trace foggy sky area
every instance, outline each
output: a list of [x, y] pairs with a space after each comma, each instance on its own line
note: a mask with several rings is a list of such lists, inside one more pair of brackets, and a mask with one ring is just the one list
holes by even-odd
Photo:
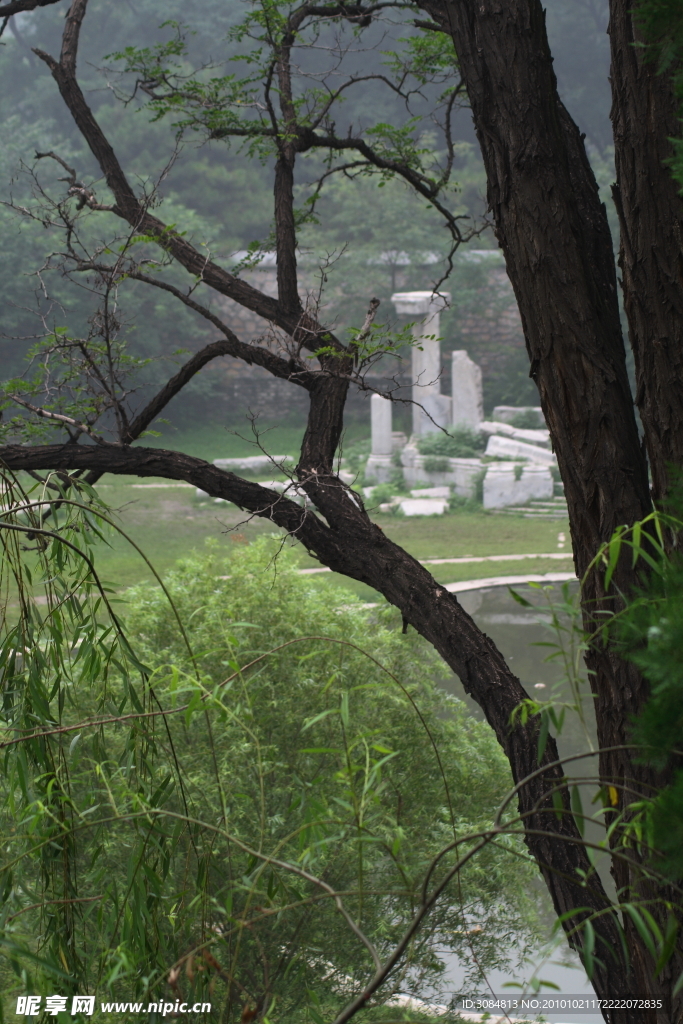
[[[78, 78], [132, 182], [155, 180], [173, 152], [173, 131], [168, 119], [151, 125], [148, 112], [117, 102], [109, 85], [118, 78], [101, 72], [107, 55], [130, 44], [147, 47], [169, 37], [169, 30], [158, 26], [170, 17], [190, 25], [195, 34], [188, 37], [190, 54], [197, 63], [207, 59], [224, 60], [231, 50], [222, 40], [246, 9], [238, 0], [126, 0], [118, 4], [91, 0], [83, 29]], [[0, 168], [5, 199], [11, 193], [24, 202], [31, 189], [25, 175], [17, 174], [20, 161], [31, 166], [36, 149], [53, 149], [74, 164], [80, 177], [98, 179], [99, 171], [75, 129], [46, 67], [30, 50], [35, 45], [57, 55], [66, 2], [11, 19], [0, 46], [0, 114], [5, 142]], [[160, 214], [199, 241], [208, 230], [218, 260], [258, 239], [267, 238], [272, 218], [272, 169], [221, 143], [204, 144], [198, 136], [189, 136], [161, 191], [167, 201]], [[547, 0], [547, 25], [561, 96], [585, 136], [602, 190], [612, 181], [607, 0]], [[3, 303], [2, 377], [20, 373], [27, 342], [17, 342], [40, 330], [34, 311], [43, 302], [35, 277], [30, 276], [59, 241], [40, 226], [22, 224], [17, 215], [4, 209], [0, 214], [4, 242], [0, 256], [0, 298]], [[178, 346], [196, 348], [210, 340], [205, 327], [181, 311], [160, 309], [144, 290], [131, 286], [127, 295], [125, 312], [132, 342], [147, 355], [164, 357], [170, 332]], [[399, 125], [408, 115], [401, 102], [384, 87], [370, 81], [349, 95], [337, 118], [337, 131], [343, 135], [348, 124], [359, 126], [385, 120]], [[463, 108], [455, 116], [455, 139], [472, 144], [468, 167], [455, 165], [455, 178], [464, 177], [460, 199], [476, 217], [484, 212], [485, 179], [468, 110]], [[51, 316], [77, 328], [88, 320], [88, 297], [53, 274], [50, 287], [58, 306], [51, 307]], [[384, 59], [376, 49], [389, 49], [393, 38], [406, 34], [406, 27], [388, 21], [372, 26], [348, 65], [360, 67]], [[56, 188], [57, 169], [43, 161], [39, 169], [41, 179]], [[309, 52], [302, 57], [302, 66], [311, 69], [326, 55]], [[312, 180], [311, 161], [298, 163], [299, 181]], [[325, 220], [314, 230], [325, 245]], [[193, 386], [198, 397], [204, 385], [199, 379]], [[429, 102], [414, 110], [426, 116]], [[472, 245], [495, 245], [493, 238]], [[410, 286], [430, 287], [427, 280]]]

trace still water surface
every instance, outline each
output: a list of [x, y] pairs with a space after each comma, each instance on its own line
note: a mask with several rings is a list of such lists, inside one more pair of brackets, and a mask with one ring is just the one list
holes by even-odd
[[[552, 616], [549, 601], [556, 605], [577, 594], [578, 585], [574, 583], [563, 589], [561, 584], [537, 589], [526, 585], [513, 588], [533, 606], [523, 607], [513, 599], [507, 587], [493, 587], [459, 594], [458, 599], [480, 627], [492, 638], [531, 697], [571, 702], [573, 698], [562, 657], [547, 658], [559, 651], [558, 642], [558, 634], [551, 628]], [[529, 980], [538, 966], [538, 977], [553, 983], [566, 995], [595, 994], [577, 959], [574, 968], [556, 960], [571, 961], [572, 955], [565, 944], [550, 962], [529, 965], [520, 976], [492, 972], [488, 980], [494, 993], [516, 995], [519, 989], [505, 988], [506, 984]], [[584, 723], [575, 712], [568, 712], [561, 733], [557, 738], [560, 755], [566, 757], [585, 752], [597, 746], [593, 708], [588, 685], [584, 682], [581, 691]], [[581, 1024], [602, 1024], [604, 1018], [598, 1013], [573, 1014], [566, 1011], [559, 1014], [544, 1014], [548, 1021]], [[592, 758], [567, 764], [567, 774], [572, 777], [591, 776], [596, 773], [596, 759]], [[446, 688], [465, 701], [476, 717], [483, 718], [481, 710], [465, 693], [457, 677], [453, 677]], [[462, 967], [454, 960], [449, 963], [454, 990], [458, 989], [463, 977]], [[563, 633], [562, 646], [568, 653], [571, 641], [570, 619], [563, 614], [560, 619], [567, 632]], [[586, 787], [583, 791], [584, 808], [588, 814], [594, 788]], [[605, 864], [600, 872], [604, 882], [609, 884], [609, 865]], [[550, 989], [544, 989], [550, 995], [560, 995]]]

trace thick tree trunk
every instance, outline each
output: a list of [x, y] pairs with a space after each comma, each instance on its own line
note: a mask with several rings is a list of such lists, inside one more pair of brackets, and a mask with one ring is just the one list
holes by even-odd
[[[621, 229], [619, 264], [636, 374], [636, 396], [652, 473], [652, 496], [657, 503], [665, 499], [673, 482], [672, 470], [683, 467], [683, 202], [667, 163], [674, 154], [670, 138], [681, 134], [680, 108], [668, 74], [658, 74], [657, 63], [640, 43], [634, 0], [610, 0], [610, 19], [612, 112], [617, 179], [613, 192]], [[663, 988], [672, 988], [683, 969], [683, 952], [680, 948], [663, 970], [660, 980]], [[636, 886], [639, 899], [654, 898], [642, 881]], [[683, 1020], [683, 997], [678, 998], [672, 1014]], [[617, 883], [625, 887], [630, 880], [617, 869]]]
[[[609, 539], [616, 527], [643, 518], [651, 509], [646, 460], [641, 449], [627, 376], [618, 309], [616, 276], [609, 226], [579, 131], [559, 99], [540, 0], [419, 0], [421, 6], [453, 38], [487, 172], [489, 204], [521, 313], [533, 377], [536, 381], [565, 487], [578, 576], [582, 577], [600, 544]], [[595, 698], [600, 747], [609, 748], [628, 742], [630, 722], [646, 700], [647, 688], [639, 674], [610, 650], [594, 646], [588, 661]], [[666, 997], [668, 981], [653, 979], [653, 965], [636, 932], [625, 922], [631, 953], [631, 971], [594, 979], [598, 993], [607, 997], [635, 991]], [[635, 764], [625, 750], [601, 755], [601, 775], [604, 781], [648, 791], [652, 778], [650, 772]], [[593, 573], [584, 591], [584, 623], [591, 630], [602, 609], [616, 609], [615, 599], [605, 595], [599, 573]], [[616, 585], [627, 594], [634, 581], [625, 564]], [[659, 1020], [673, 1020], [670, 1001]], [[619, 884], [629, 884], [627, 871], [616, 872]], [[629, 1019], [656, 1019], [645, 1012]]]
[[631, 345], [634, 353], [637, 385], [636, 400], [642, 420], [651, 468], [654, 499], [659, 500], [665, 496], [670, 483], [669, 465], [683, 468], [683, 202], [666, 162], [674, 155], [670, 137], [680, 135], [681, 124], [669, 74], [657, 74], [657, 65], [639, 44], [633, 16], [634, 0], [610, 0], [612, 111], [617, 182], [613, 190], [621, 227], [620, 263]]

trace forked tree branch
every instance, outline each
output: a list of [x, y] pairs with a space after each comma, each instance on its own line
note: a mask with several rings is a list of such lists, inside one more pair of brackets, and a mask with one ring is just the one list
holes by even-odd
[[[214, 359], [225, 355], [240, 358], [236, 353], [231, 340], [219, 340], [204, 347], [183, 365], [167, 382], [130, 424], [126, 436], [121, 439], [122, 443], [129, 444], [138, 438], [162, 412], [168, 404], [205, 365]], [[284, 372], [274, 374], [284, 379], [291, 379], [293, 383], [302, 384], [295, 373], [288, 378]], [[265, 366], [265, 362], [261, 362], [257, 359], [250, 360], [258, 365]], [[256, 353], [264, 353], [270, 355], [265, 349], [255, 349]], [[273, 369], [269, 366], [265, 367], [273, 373]], [[250, 345], [243, 346], [252, 349]], [[246, 357], [240, 357], [250, 362]], [[285, 363], [282, 359], [278, 363]]]
[[67, 415], [57, 413], [37, 406], [29, 402], [15, 394], [9, 396], [13, 402], [26, 409], [39, 418], [49, 420], [58, 423], [75, 432], [73, 438], [74, 441], [80, 434], [85, 434], [95, 441], [99, 444], [105, 443], [103, 438], [92, 430], [91, 426]]
[[332, 333], [324, 329], [309, 313], [291, 309], [232, 274], [198, 251], [189, 241], [152, 214], [134, 193], [113, 149], [88, 105], [75, 77], [76, 54], [79, 32], [87, 0], [74, 0], [65, 31], [62, 52], [62, 60], [58, 61], [37, 47], [34, 52], [49, 67], [60, 93], [78, 128], [98, 163], [115, 200], [112, 212], [128, 222], [135, 231], [149, 236], [175, 259], [190, 273], [211, 287], [278, 326], [311, 350], [319, 348], [321, 334], [325, 334], [325, 345], [333, 345], [343, 352], [345, 348]]
[[316, 373], [306, 369], [291, 359], [285, 359], [266, 348], [241, 341], [228, 326], [206, 307], [196, 301], [176, 287], [138, 271], [127, 272], [127, 276], [163, 290], [173, 295], [187, 306], [210, 322], [225, 335], [227, 346], [224, 351], [216, 352], [217, 355], [229, 355], [242, 360], [249, 365], [255, 364], [262, 367], [278, 378], [284, 379], [310, 390]]

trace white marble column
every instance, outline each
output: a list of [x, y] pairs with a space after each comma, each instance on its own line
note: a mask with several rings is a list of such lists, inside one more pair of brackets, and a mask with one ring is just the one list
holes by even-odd
[[391, 478], [393, 469], [392, 458], [392, 402], [375, 393], [371, 398], [371, 453], [366, 465], [365, 473], [367, 480], [373, 480], [379, 484], [389, 482]]
[[392, 402], [377, 394], [373, 394], [371, 398], [371, 451], [374, 456], [392, 456]]
[[440, 313], [450, 300], [450, 293], [445, 292], [436, 294], [430, 291], [417, 291], [413, 292], [394, 293], [391, 298], [397, 313], [414, 317], [418, 322], [413, 327], [414, 344], [412, 350], [412, 364], [413, 434], [418, 435], [434, 432], [438, 426], [447, 427], [451, 421], [451, 402], [448, 396], [441, 395], [441, 360], [439, 334], [440, 326]]

